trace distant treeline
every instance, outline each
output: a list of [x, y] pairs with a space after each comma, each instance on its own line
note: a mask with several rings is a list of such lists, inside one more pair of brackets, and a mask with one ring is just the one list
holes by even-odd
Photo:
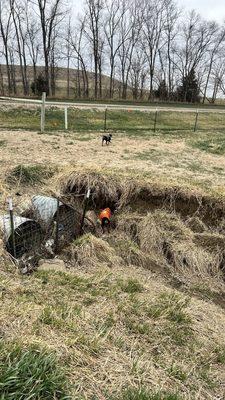
[[[46, 91], [49, 96], [58, 96], [63, 85], [65, 97], [88, 98], [107, 98], [145, 100], [157, 99], [190, 102], [209, 101], [213, 103], [220, 96], [225, 94], [225, 28], [214, 21], [206, 21], [193, 10], [183, 14], [175, 0], [84, 0], [81, 13], [75, 18], [73, 8], [75, 3], [70, 0], [0, 0], [0, 93], [10, 95], [22, 94], [26, 96]], [[63, 67], [63, 73], [59, 74], [59, 67]], [[44, 65], [41, 69], [37, 65]]]

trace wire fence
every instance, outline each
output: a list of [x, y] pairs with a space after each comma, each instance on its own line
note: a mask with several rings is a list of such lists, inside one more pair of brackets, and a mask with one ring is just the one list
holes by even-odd
[[223, 131], [225, 128], [225, 109], [216, 108], [202, 108], [196, 109], [192, 107], [164, 108], [121, 106], [110, 105], [106, 107], [103, 105], [81, 105], [73, 106], [72, 104], [54, 103], [46, 102], [44, 94], [42, 101], [20, 104], [19, 105], [6, 100], [0, 110], [0, 127], [5, 128], [35, 130], [43, 132], [65, 131], [84, 132], [94, 132], [98, 131], [105, 132], [139, 132], [143, 131], [148, 132], [165, 131]]
[[69, 204], [64, 203], [58, 198], [43, 196], [39, 195], [33, 197], [20, 215], [16, 214], [14, 211], [11, 198], [9, 201], [8, 213], [0, 216], [0, 230], [1, 230], [6, 249], [14, 259], [22, 259], [27, 260], [32, 258], [36, 260], [43, 258], [48, 258], [53, 256], [58, 253], [82, 233], [84, 228], [88, 226], [94, 230], [93, 226], [90, 227], [90, 223], [85, 216], [86, 206], [85, 202], [84, 211], [78, 210]]

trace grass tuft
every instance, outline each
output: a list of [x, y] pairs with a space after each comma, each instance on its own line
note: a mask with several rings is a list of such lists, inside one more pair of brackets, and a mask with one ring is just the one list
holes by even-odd
[[190, 300], [186, 297], [184, 297], [174, 293], [170, 294], [164, 293], [159, 297], [159, 301], [154, 304], [149, 306], [148, 311], [148, 316], [153, 318], [157, 318], [163, 316], [167, 319], [172, 322], [176, 322], [178, 324], [187, 324], [191, 323], [191, 319], [187, 314], [185, 310], [189, 304]]
[[219, 364], [225, 365], [225, 346], [220, 346], [222, 347], [217, 347], [215, 350], [216, 358], [216, 362]]
[[5, 147], [7, 143], [7, 141], [5, 140], [0, 140], [0, 147]]
[[62, 367], [58, 366], [56, 358], [54, 354], [41, 349], [37, 346], [31, 345], [27, 348], [23, 348], [20, 344], [14, 343], [6, 343], [2, 341], [0, 343], [0, 382], [1, 400], [17, 400], [42, 399], [49, 400], [56, 399], [65, 400], [70, 398], [68, 394], [67, 381]]
[[129, 279], [125, 281], [120, 281], [119, 284], [120, 287], [123, 292], [131, 294], [135, 293], [139, 293], [143, 291], [143, 287], [138, 280], [130, 278], [131, 279]]
[[21, 165], [16, 166], [10, 173], [7, 178], [7, 183], [12, 184], [18, 183], [22, 185], [26, 185], [28, 186], [42, 183], [45, 179], [49, 179], [50, 178], [54, 175], [55, 171], [56, 170], [54, 170], [48, 166], [44, 165], [25, 165], [21, 164]]
[[180, 396], [179, 398], [177, 394], [164, 393], [162, 392], [155, 393], [151, 392], [146, 389], [142, 389], [128, 388], [122, 395], [121, 400], [180, 400]]

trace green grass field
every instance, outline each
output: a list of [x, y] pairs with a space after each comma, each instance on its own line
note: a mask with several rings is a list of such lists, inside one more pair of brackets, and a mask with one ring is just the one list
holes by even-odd
[[[116, 110], [108, 110], [107, 115], [106, 130], [114, 132], [119, 131], [130, 133], [134, 132], [169, 131], [194, 131], [196, 118], [196, 112], [184, 112], [158, 111], [157, 117], [154, 112], [145, 112], [130, 110], [126, 111]], [[11, 109], [0, 110], [0, 127], [7, 129], [17, 129], [40, 130], [40, 109], [31, 109], [15, 108]], [[81, 110], [70, 108], [68, 110], [68, 129], [71, 131], [103, 131], [105, 127], [105, 111], [99, 111], [95, 109], [91, 110]], [[225, 113], [213, 113], [203, 112], [199, 114], [197, 125], [197, 131], [223, 131], [225, 128]], [[46, 131], [65, 130], [64, 114], [64, 110], [52, 107], [46, 109]]]

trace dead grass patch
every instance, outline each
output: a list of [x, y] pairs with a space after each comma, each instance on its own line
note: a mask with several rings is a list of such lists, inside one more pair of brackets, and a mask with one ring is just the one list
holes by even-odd
[[114, 210], [116, 209], [120, 210], [127, 207], [129, 211], [146, 214], [146, 212], [164, 208], [171, 212], [173, 211], [180, 214], [185, 218], [192, 217], [198, 215], [203, 222], [215, 226], [222, 219], [225, 214], [225, 201], [220, 197], [216, 198], [211, 195], [205, 195], [201, 191], [173, 185], [169, 186], [160, 182], [150, 182], [148, 178], [144, 179], [122, 173], [108, 172], [100, 170], [87, 169], [85, 171], [78, 169], [69, 173], [62, 173], [59, 179], [62, 195], [72, 198], [86, 193], [89, 187], [91, 190], [91, 195], [90, 206], [97, 208], [102, 208], [108, 205]]
[[68, 195], [69, 194], [84, 195], [87, 193], [88, 187], [91, 191], [91, 201], [95, 207], [104, 207], [104, 205], [112, 206], [110, 207], [115, 209], [115, 206], [118, 202], [121, 191], [118, 181], [115, 177], [105, 175], [101, 173], [90, 171], [85, 171], [79, 170], [74, 173], [70, 173], [67, 177], [63, 176], [61, 179], [61, 189], [64, 195]]
[[225, 249], [225, 236], [221, 234], [209, 232], [204, 232], [202, 233], [195, 233], [194, 237], [194, 241], [196, 245], [204, 248], [209, 251], [217, 253], [222, 255]]
[[199, 217], [194, 215], [186, 220], [186, 223], [187, 225], [193, 232], [198, 233], [202, 233], [206, 231], [208, 229], [206, 225]]
[[[21, 338], [24, 343], [34, 342], [55, 352], [62, 361], [70, 384], [72, 398], [120, 399], [128, 390], [131, 396], [145, 393], [149, 396], [156, 395], [163, 399], [177, 392], [183, 398], [191, 397], [198, 399], [199, 389], [203, 398], [207, 398], [210, 383], [214, 373], [218, 374], [216, 386], [210, 389], [212, 394], [221, 392], [219, 375], [223, 368], [223, 338], [218, 336], [225, 316], [213, 304], [209, 304], [207, 316], [205, 312], [206, 303], [189, 299], [176, 291], [169, 289], [159, 280], [155, 280], [147, 271], [136, 268], [115, 266], [110, 273], [108, 269], [99, 264], [97, 269], [90, 268], [86, 271], [78, 270], [74, 273], [37, 272], [33, 276], [21, 278], [13, 276], [10, 280], [9, 275], [1, 280], [0, 288], [7, 288], [3, 292], [3, 303], [0, 313], [0, 317], [2, 334], [13, 339]], [[208, 350], [207, 357], [212, 355], [211, 372], [203, 368], [206, 362], [202, 349]], [[209, 334], [210, 328], [209, 321], [213, 314], [214, 322], [213, 337]], [[218, 359], [222, 363], [215, 364], [217, 359], [216, 348], [218, 346]], [[202, 344], [197, 342], [203, 338]], [[185, 372], [189, 371], [185, 380]], [[203, 341], [206, 336], [208, 341]]]
[[116, 254], [114, 249], [106, 241], [91, 234], [87, 234], [76, 240], [68, 247], [63, 251], [67, 258], [73, 266], [81, 266], [90, 268], [100, 264], [104, 264], [110, 267], [114, 266], [121, 262], [119, 258]]
[[[221, 251], [214, 251], [219, 249], [219, 242], [215, 240], [214, 244], [218, 247], [213, 246], [213, 241], [207, 246], [202, 247], [204, 238], [210, 240], [210, 236], [203, 234], [194, 234], [177, 215], [168, 213], [161, 211], [157, 211], [147, 215], [139, 225], [138, 230], [141, 250], [149, 254], [155, 254], [155, 259], [157, 259], [159, 265], [169, 266], [171, 274], [178, 273], [182, 280], [185, 277], [189, 279], [199, 276], [203, 278], [212, 277], [219, 280], [223, 280], [221, 268]], [[224, 238], [220, 237], [223, 244]]]

